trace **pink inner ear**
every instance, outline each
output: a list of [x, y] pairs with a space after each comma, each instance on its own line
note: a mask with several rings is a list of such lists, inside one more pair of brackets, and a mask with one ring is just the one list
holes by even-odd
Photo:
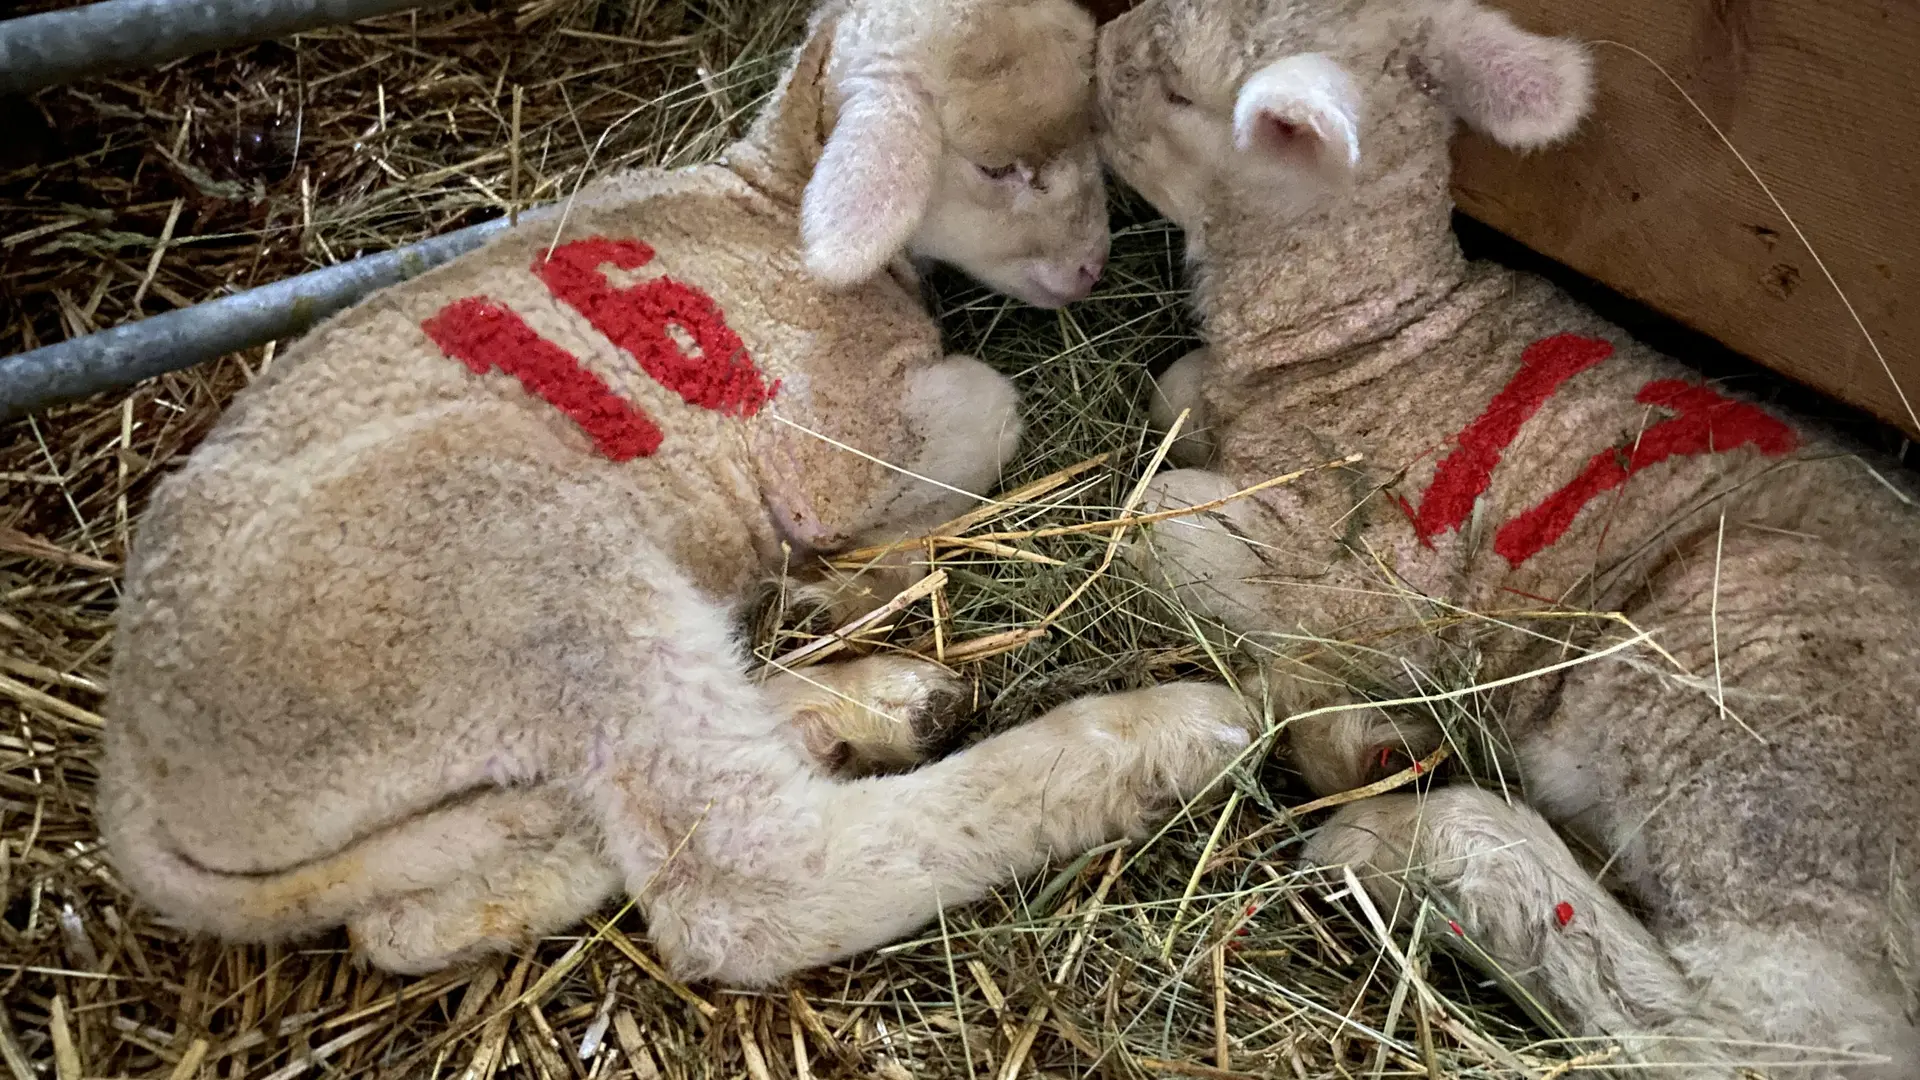
[[1508, 124], [1551, 116], [1558, 107], [1563, 93], [1560, 81], [1553, 69], [1539, 57], [1524, 49], [1502, 42], [1489, 41], [1484, 55], [1480, 91], [1485, 99], [1483, 106], [1491, 123]]
[[1568, 40], [1536, 36], [1517, 27], [1507, 15], [1478, 7], [1469, 0], [1459, 0], [1444, 9], [1434, 37], [1447, 75], [1441, 81], [1447, 105], [1470, 125], [1513, 147], [1541, 146], [1569, 135], [1586, 111], [1591, 91], [1591, 71], [1583, 50]]
[[1324, 139], [1311, 124], [1288, 118], [1262, 109], [1256, 121], [1254, 132], [1254, 141], [1275, 157], [1294, 162], [1299, 165], [1309, 165], [1318, 159], [1324, 149]]

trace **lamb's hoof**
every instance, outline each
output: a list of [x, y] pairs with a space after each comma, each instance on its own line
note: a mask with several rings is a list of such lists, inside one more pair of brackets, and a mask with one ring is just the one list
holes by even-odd
[[826, 769], [838, 776], [855, 777], [910, 768], [924, 762], [943, 746], [971, 707], [972, 697], [968, 683], [935, 663], [902, 657], [878, 656], [806, 670], [807, 688], [797, 692], [793, 716], [809, 753]]

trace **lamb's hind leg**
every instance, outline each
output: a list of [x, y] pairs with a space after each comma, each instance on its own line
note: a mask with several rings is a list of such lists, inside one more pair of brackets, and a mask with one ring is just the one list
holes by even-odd
[[[624, 875], [606, 855], [598, 831], [565, 793], [547, 787], [503, 791], [483, 798], [518, 808], [522, 819], [546, 822], [546, 830], [525, 834], [477, 864], [476, 871], [437, 886], [388, 897], [357, 914], [347, 926], [356, 951], [381, 968], [410, 975], [437, 970], [487, 954], [514, 949], [574, 924], [620, 891]], [[964, 699], [961, 681], [936, 664], [900, 657], [871, 657], [776, 675], [768, 682], [819, 767], [836, 775], [849, 776], [914, 765], [925, 758]]]
[[527, 791], [522, 797], [552, 801], [555, 816], [568, 826], [551, 834], [526, 837], [468, 875], [433, 888], [389, 897], [361, 912], [347, 924], [355, 951], [380, 968], [404, 974], [418, 974], [441, 969], [488, 954], [515, 949], [576, 923], [621, 890], [624, 875], [603, 855], [598, 834], [561, 791]]
[[[738, 984], [761, 984], [886, 943], [933, 920], [941, 907], [972, 902], [1009, 876], [1119, 836], [1141, 832], [1154, 815], [1197, 791], [1249, 743], [1251, 719], [1240, 697], [1223, 687], [1181, 684], [1078, 701], [909, 774], [836, 784], [808, 770], [780, 771], [773, 762], [755, 779], [731, 773], [728, 790], [702, 782], [710, 804], [644, 901], [652, 940], [678, 972]], [[647, 799], [643, 774], [611, 775], [603, 792], [611, 818]], [[636, 873], [650, 872], [649, 852], [640, 847], [631, 861]]]
[[[1678, 968], [1771, 1046], [1748, 1056], [1765, 1061], [1890, 1057], [1893, 1068], [1780, 1067], [1775, 1075], [1796, 1078], [1920, 1078], [1920, 1028], [1914, 1024], [1914, 957], [1920, 956], [1920, 922], [1908, 897], [1920, 870], [1911, 841], [1920, 828], [1920, 743], [1911, 736], [1920, 683], [1912, 643], [1920, 641], [1920, 557], [1893, 563], [1833, 541], [1736, 527], [1730, 513], [1724, 537], [1710, 529], [1692, 550], [1665, 563], [1629, 616], [1697, 677], [1673, 674], [1669, 661], [1586, 664], [1567, 671], [1551, 711], [1515, 734], [1529, 800], [1563, 830], [1586, 840], [1611, 862], [1609, 882], [1635, 899]], [[1834, 515], [1818, 526], [1835, 539], [1878, 528], [1863, 511], [1821, 511]]]
[[1365, 800], [1346, 807], [1311, 837], [1305, 857], [1320, 866], [1351, 865], [1382, 912], [1404, 925], [1425, 893], [1443, 907], [1443, 915], [1428, 922], [1469, 958], [1511, 981], [1576, 1034], [1597, 1037], [1595, 1049], [1616, 1043], [1633, 1063], [1670, 1066], [1650, 1075], [1733, 1080], [1739, 1073], [1729, 1063], [1752, 1054], [1737, 1020], [1709, 1009], [1651, 934], [1583, 869], [1543, 818], [1481, 789], [1449, 787], [1424, 796], [1396, 795]]

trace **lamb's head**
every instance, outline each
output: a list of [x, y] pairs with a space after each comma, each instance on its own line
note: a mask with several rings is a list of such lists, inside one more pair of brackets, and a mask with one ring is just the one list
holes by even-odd
[[1442, 216], [1449, 210], [1447, 145], [1456, 119], [1515, 149], [1543, 146], [1570, 134], [1589, 106], [1590, 62], [1577, 43], [1525, 33], [1502, 14], [1470, 0], [1148, 0], [1104, 29], [1098, 59], [1103, 154], [1119, 176], [1192, 233], [1219, 215], [1284, 223], [1344, 192], [1366, 192], [1369, 208], [1393, 204], [1408, 212]]
[[836, 118], [802, 204], [803, 237], [809, 270], [830, 283], [847, 285], [870, 278], [902, 252], [947, 263], [995, 289], [1041, 307], [1058, 307], [1088, 295], [1099, 277], [1109, 251], [1105, 191], [1093, 128], [1094, 23], [1072, 0], [949, 0], [928, 4], [896, 0], [857, 0], [840, 20], [827, 73], [827, 105]]

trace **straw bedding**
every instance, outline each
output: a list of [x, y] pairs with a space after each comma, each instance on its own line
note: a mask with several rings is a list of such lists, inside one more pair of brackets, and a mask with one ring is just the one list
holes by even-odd
[[[741, 995], [673, 982], [654, 964], [638, 917], [615, 908], [576, 933], [479, 969], [401, 980], [353, 964], [339, 934], [296, 947], [226, 948], [173, 933], [136, 907], [100, 858], [89, 807], [119, 565], [150, 486], [210, 427], [226, 399], [276, 358], [271, 346], [4, 426], [0, 441], [0, 1074], [15, 1077], [508, 1077], [1113, 1076], [1552, 1076], [1594, 1048], [1559, 1042], [1450, 959], [1379, 937], [1366, 910], [1293, 866], [1300, 830], [1282, 807], [1302, 801], [1283, 769], [1251, 760], [1150, 844], [1096, 851], [947, 916], [918, 939], [800, 978], [781, 992]], [[797, 34], [802, 0], [535, 0], [518, 6], [468, 2], [54, 90], [0, 107], [0, 349], [13, 352], [443, 232], [567, 193], [600, 170], [707, 159], [744, 125]], [[935, 552], [946, 583], [855, 639], [854, 649], [910, 649], [943, 657], [975, 681], [981, 708], [962, 739], [1005, 728], [1075, 695], [1221, 671], [1226, 661], [1193, 618], [1108, 567], [1115, 522], [1158, 447], [1143, 429], [1147, 370], [1188, 348], [1178, 290], [1178, 238], [1134, 204], [1120, 204], [1114, 269], [1096, 299], [1055, 315], [1021, 308], [948, 276], [932, 283], [952, 343], [1012, 373], [1028, 396], [1031, 438], [1006, 487], [1024, 492]], [[762, 658], [806, 647], [821, 630], [773, 596], [749, 625]], [[1475, 697], [1438, 705], [1473, 724]]]

